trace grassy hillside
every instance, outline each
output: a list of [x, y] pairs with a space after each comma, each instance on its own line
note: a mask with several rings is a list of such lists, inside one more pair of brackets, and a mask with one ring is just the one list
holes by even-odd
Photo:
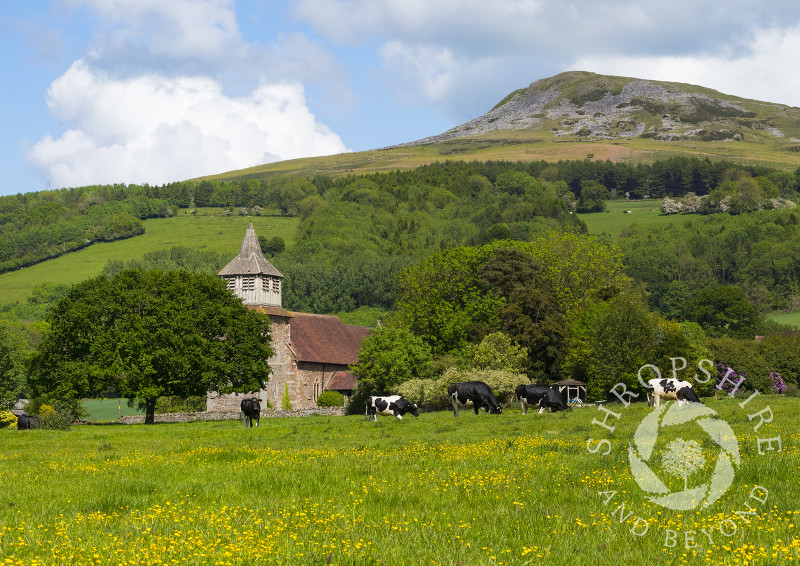
[[725, 159], [748, 165], [762, 165], [794, 172], [800, 165], [800, 108], [741, 98], [696, 85], [607, 76], [583, 72], [568, 72], [537, 81], [526, 88], [513, 91], [487, 113], [441, 134], [418, 141], [370, 151], [285, 161], [204, 177], [211, 180], [238, 180], [289, 175], [338, 175], [412, 168], [429, 163], [451, 159], [473, 160], [548, 161], [591, 159], [641, 163], [677, 156]]
[[[38, 284], [47, 282], [72, 284], [97, 275], [109, 260], [127, 261], [131, 259], [139, 259], [146, 253], [170, 248], [174, 246], [183, 246], [195, 249], [213, 251], [229, 255], [232, 260], [239, 251], [248, 220], [245, 216], [219, 216], [214, 209], [202, 209], [198, 215], [181, 214], [165, 219], [151, 219], [144, 221], [146, 231], [144, 235], [109, 243], [96, 243], [87, 248], [16, 271], [0, 274], [0, 303], [23, 302], [31, 293], [31, 289]], [[277, 235], [285, 240], [288, 250], [294, 245], [298, 219], [293, 217], [271, 217], [252, 217], [257, 235], [271, 238]]]
[[471, 138], [429, 143], [421, 145], [284, 161], [202, 177], [194, 180], [217, 180], [224, 181], [269, 178], [294, 175], [307, 176], [323, 174], [332, 176], [409, 169], [430, 163], [450, 160], [481, 161], [497, 160], [520, 161], [550, 161], [590, 159], [632, 163], [651, 163], [656, 160], [676, 156], [723, 159], [749, 165], [760, 165], [794, 172], [800, 165], [800, 152], [789, 150], [785, 143], [731, 142], [704, 142], [700, 141], [672, 142], [644, 139], [605, 141], [577, 141], [544, 139], [541, 132], [521, 131], [490, 132]]

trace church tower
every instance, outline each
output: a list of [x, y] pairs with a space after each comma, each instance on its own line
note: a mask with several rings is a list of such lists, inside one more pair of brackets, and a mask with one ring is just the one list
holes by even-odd
[[226, 280], [228, 289], [241, 299], [246, 306], [263, 306], [282, 307], [281, 293], [283, 276], [263, 255], [251, 220], [248, 226], [238, 255], [217, 274]]
[[[274, 354], [268, 361], [273, 372], [264, 390], [244, 395], [256, 395], [262, 402], [262, 411], [269, 405], [279, 409], [287, 392], [293, 409], [315, 409], [318, 396], [327, 389], [341, 391], [349, 397], [356, 387], [356, 380], [349, 371], [349, 366], [357, 362], [362, 338], [369, 333], [370, 328], [346, 325], [336, 316], [289, 312], [282, 307], [282, 282], [284, 276], [266, 259], [261, 251], [253, 225], [250, 220], [238, 255], [217, 274], [226, 281], [228, 289], [250, 309], [270, 318], [270, 339]], [[207, 398], [207, 411], [238, 412], [242, 398], [238, 393], [222, 395], [218, 392], [210, 392]]]

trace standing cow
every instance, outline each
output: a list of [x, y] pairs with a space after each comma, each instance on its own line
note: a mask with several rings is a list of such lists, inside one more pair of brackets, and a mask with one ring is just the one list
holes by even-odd
[[692, 387], [691, 383], [675, 379], [665, 378], [655, 378], [648, 381], [649, 388], [652, 388], [652, 397], [651, 406], [659, 407], [661, 398], [677, 400], [679, 405], [684, 405], [691, 402], [698, 403], [702, 403], [697, 396]]
[[36, 428], [39, 426], [39, 418], [36, 416], [29, 415], [26, 413], [21, 413], [17, 418], [17, 430], [28, 430]]
[[259, 398], [255, 397], [247, 398], [242, 400], [240, 405], [241, 411], [240, 415], [244, 423], [245, 427], [253, 427], [253, 421], [255, 418], [255, 427], [258, 427], [260, 418], [260, 413], [261, 411]]
[[516, 388], [515, 393], [520, 402], [521, 409], [523, 415], [527, 413], [528, 406], [539, 406], [539, 415], [548, 408], [552, 412], [572, 410], [567, 404], [563, 397], [556, 387], [547, 385], [529, 384], [522, 384]]
[[457, 383], [448, 386], [448, 395], [454, 408], [454, 416], [458, 417], [460, 409], [472, 405], [477, 416], [479, 409], [482, 408], [491, 414], [502, 414], [502, 408], [497, 401], [490, 388], [486, 383], [479, 381], [471, 381], [467, 382]]
[[411, 413], [415, 417], [419, 416], [417, 405], [397, 395], [385, 396], [379, 397], [377, 396], [369, 397], [366, 406], [366, 419], [377, 421], [377, 415], [394, 416], [398, 419], [402, 420], [402, 416], [407, 413]]

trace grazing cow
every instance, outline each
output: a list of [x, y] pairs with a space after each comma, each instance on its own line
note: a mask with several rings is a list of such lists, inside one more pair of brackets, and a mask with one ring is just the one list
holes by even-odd
[[39, 423], [39, 417], [30, 415], [23, 413], [17, 417], [17, 430], [28, 430], [33, 429], [38, 427]]
[[486, 383], [479, 381], [470, 381], [468, 382], [450, 384], [448, 387], [448, 395], [454, 408], [454, 416], [459, 416], [459, 410], [471, 404], [477, 416], [479, 409], [482, 408], [491, 414], [502, 414], [502, 408], [497, 401], [490, 388]]
[[368, 398], [366, 408], [366, 419], [377, 421], [377, 415], [394, 416], [398, 419], [402, 420], [402, 416], [408, 412], [417, 417], [419, 416], [417, 405], [397, 395], [392, 396], [385, 396], [381, 397], [375, 396]]
[[687, 404], [690, 402], [701, 403], [689, 382], [666, 378], [655, 378], [648, 381], [649, 387], [652, 387], [652, 400], [649, 405], [659, 408], [661, 398], [668, 399], [676, 399], [679, 405]]
[[256, 397], [252, 397], [250, 398], [246, 398], [242, 400], [240, 405], [241, 411], [241, 417], [244, 423], [245, 427], [253, 427], [253, 419], [255, 419], [255, 427], [258, 427], [260, 418], [260, 400]]
[[572, 410], [567, 404], [557, 387], [547, 385], [529, 384], [523, 384], [516, 388], [515, 393], [520, 402], [522, 414], [526, 414], [529, 406], [540, 406], [539, 415], [549, 407], [552, 412]]

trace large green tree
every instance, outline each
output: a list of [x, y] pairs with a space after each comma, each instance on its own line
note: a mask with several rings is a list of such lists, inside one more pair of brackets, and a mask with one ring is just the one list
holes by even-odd
[[572, 343], [564, 364], [570, 376], [588, 383], [588, 399], [593, 400], [606, 399], [614, 386], [620, 382], [624, 382], [628, 389], [643, 392], [638, 382], [637, 371], [645, 364], [653, 364], [665, 371], [670, 367], [670, 357], [682, 357], [688, 360], [689, 367], [696, 367], [698, 352], [678, 323], [662, 319], [650, 311], [641, 288], [630, 288], [623, 291], [607, 301], [595, 303], [573, 322], [570, 328]]
[[22, 360], [23, 356], [20, 346], [10, 333], [4, 327], [0, 325], [0, 410], [6, 410], [11, 408], [20, 396], [24, 385], [24, 377]]
[[431, 348], [421, 339], [405, 329], [385, 326], [378, 328], [375, 332], [363, 339], [357, 363], [352, 369], [358, 379], [360, 395], [385, 394], [394, 390], [397, 386], [410, 379], [424, 377], [427, 373], [431, 359]]
[[111, 277], [101, 276], [76, 285], [49, 315], [51, 329], [34, 354], [30, 384], [35, 394], [67, 399], [80, 399], [114, 387], [124, 396], [138, 399], [146, 405], [146, 423], [153, 423], [156, 398], [167, 395], [183, 396], [204, 395], [209, 391], [246, 392], [262, 389], [271, 372], [267, 360], [273, 353], [270, 343], [269, 318], [248, 309], [214, 276], [178, 271], [125, 270]]
[[737, 287], [721, 285], [711, 285], [694, 293], [685, 305], [684, 319], [697, 322], [709, 333], [716, 336], [727, 335], [737, 338], [752, 338], [758, 331], [760, 320], [758, 309], [749, 303], [743, 291]]
[[525, 371], [530, 379], [539, 382], [558, 380], [568, 341], [564, 317], [549, 286], [544, 280], [540, 266], [531, 255], [515, 248], [498, 248], [482, 268], [479, 280], [481, 285], [486, 291], [505, 298], [507, 302], [501, 307], [502, 328], [513, 341], [524, 347], [527, 353], [527, 363], [514, 371]]

